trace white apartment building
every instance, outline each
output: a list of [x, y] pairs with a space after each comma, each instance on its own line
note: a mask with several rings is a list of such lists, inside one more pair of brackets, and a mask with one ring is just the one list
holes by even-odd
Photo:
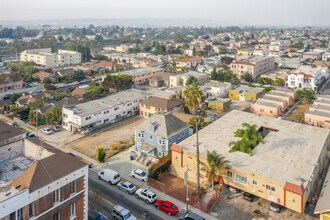
[[210, 79], [208, 74], [206, 73], [202, 73], [195, 71], [189, 71], [189, 72], [182, 74], [181, 74], [170, 76], [170, 88], [176, 87], [179, 86], [186, 86], [187, 84], [187, 80], [190, 78], [188, 77], [192, 77], [196, 78], [199, 84], [202, 85], [208, 82], [209, 82]]
[[42, 49], [37, 49], [27, 50], [23, 51], [20, 55], [20, 61], [30, 62], [34, 62], [39, 66], [44, 68], [48, 68], [59, 67], [69, 65], [73, 65], [81, 63], [81, 53], [75, 51], [63, 50], [58, 50], [58, 53], [52, 53], [52, 52], [51, 48], [44, 48]]
[[135, 89], [130, 89], [122, 92], [99, 99], [80, 104], [63, 107], [62, 112], [62, 127], [67, 130], [72, 131], [78, 131], [85, 128], [85, 127], [90, 126], [94, 128], [102, 125], [109, 124], [119, 121], [131, 116], [139, 115], [139, 102], [152, 96], [153, 96], [153, 93]]
[[210, 96], [220, 98], [224, 98], [228, 96], [228, 92], [232, 89], [232, 87], [231, 83], [221, 82], [213, 80], [211, 80], [211, 81], [201, 86], [201, 91], [202, 89], [209, 98]]
[[300, 66], [298, 69], [289, 73], [288, 74], [287, 86], [291, 88], [309, 88], [315, 90], [316, 90], [319, 85], [325, 80], [329, 78], [329, 73], [327, 70], [320, 68], [313, 68], [309, 66]]

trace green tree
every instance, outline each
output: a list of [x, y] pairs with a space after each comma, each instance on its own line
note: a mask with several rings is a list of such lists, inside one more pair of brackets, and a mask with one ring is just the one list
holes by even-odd
[[17, 93], [14, 92], [10, 97], [10, 100], [13, 105], [16, 101], [17, 101], [20, 96], [21, 98], [21, 94]]
[[260, 143], [264, 143], [263, 137], [262, 136], [257, 130], [257, 125], [251, 125], [247, 123], [242, 123], [242, 125], [243, 129], [239, 129], [235, 131], [234, 136], [237, 137], [241, 138], [241, 140], [235, 141], [234, 141], [229, 144], [231, 148], [229, 152], [234, 152], [239, 151], [244, 153], [248, 153], [251, 157], [252, 155], [252, 150]]
[[212, 186], [212, 195], [214, 192], [214, 180], [220, 176], [223, 175], [225, 167], [228, 162], [223, 155], [219, 154], [214, 150], [212, 152], [208, 151], [207, 152], [207, 163], [201, 163], [203, 167], [200, 169], [205, 172], [209, 182]]
[[[191, 113], [194, 112], [196, 118], [198, 115], [198, 109], [202, 104], [203, 103], [205, 98], [203, 92], [204, 91], [201, 91], [199, 86], [198, 83], [193, 83], [184, 89], [182, 94], [185, 101], [185, 104], [189, 109]], [[197, 172], [197, 197], [200, 198], [200, 162], [198, 134], [198, 127], [197, 125], [196, 134], [196, 144]]]
[[[206, 123], [204, 119], [205, 118], [201, 116], [197, 116], [197, 122], [198, 130], [203, 129], [201, 128], [205, 127]], [[196, 117], [194, 117], [189, 120], [189, 124], [192, 128], [195, 133], [196, 129]]]
[[89, 101], [93, 100], [106, 96], [107, 92], [104, 89], [99, 83], [95, 82], [91, 84], [86, 88], [85, 94], [84, 92], [83, 96], [83, 100], [85, 101]]
[[104, 163], [105, 162], [106, 152], [104, 149], [104, 148], [101, 147], [97, 149], [97, 157], [99, 162]]
[[189, 76], [186, 82], [186, 86], [188, 86], [194, 83], [198, 83], [198, 79], [197, 78], [193, 76]]
[[315, 99], [315, 92], [311, 89], [304, 88], [302, 89], [298, 89], [297, 92], [297, 99], [302, 101], [302, 100], [306, 101], [310, 103]]
[[132, 77], [124, 74], [116, 75], [108, 74], [105, 78], [103, 82], [102, 81], [102, 86], [105, 91], [109, 91], [109, 89], [112, 89], [116, 91], [117, 92], [126, 90], [132, 88], [133, 82], [133, 81]]
[[175, 61], [173, 60], [172, 60], [168, 62], [166, 66], [166, 70], [171, 73], [175, 73], [177, 70], [177, 65]]
[[245, 73], [242, 77], [242, 79], [246, 82], [252, 82], [252, 75], [249, 73]]

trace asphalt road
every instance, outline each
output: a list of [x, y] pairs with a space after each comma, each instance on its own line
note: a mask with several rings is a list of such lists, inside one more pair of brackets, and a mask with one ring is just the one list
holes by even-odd
[[[169, 216], [164, 213], [160, 211], [155, 209], [154, 205], [149, 205], [141, 200], [136, 199], [134, 195], [129, 195], [119, 190], [114, 186], [110, 185], [103, 180], [99, 180], [96, 172], [90, 169], [89, 176], [89, 206], [94, 209], [99, 210], [103, 214], [109, 217], [113, 207], [118, 204], [130, 210], [133, 215], [139, 219], [150, 219], [159, 220], [163, 219], [165, 220], [178, 219], [178, 217]], [[149, 215], [144, 216], [146, 210]]]

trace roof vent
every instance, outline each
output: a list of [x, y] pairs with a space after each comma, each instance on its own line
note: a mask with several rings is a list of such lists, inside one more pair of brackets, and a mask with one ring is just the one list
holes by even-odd
[[17, 189], [18, 189], [22, 186], [20, 185], [18, 185], [14, 188]]
[[9, 192], [5, 194], [6, 197], [10, 195], [12, 193], [10, 192]]

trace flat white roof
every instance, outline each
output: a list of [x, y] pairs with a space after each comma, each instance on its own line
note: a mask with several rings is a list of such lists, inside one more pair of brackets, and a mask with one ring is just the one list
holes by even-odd
[[320, 192], [319, 198], [315, 207], [314, 213], [317, 214], [321, 213], [328, 212], [330, 211], [330, 199], [329, 201], [330, 195], [330, 169], [328, 169], [326, 177], [322, 187], [321, 194]]
[[[199, 132], [200, 148], [201, 156], [206, 157], [207, 151], [216, 151], [224, 156], [230, 161], [229, 165], [281, 183], [290, 182], [294, 184], [306, 186], [318, 162], [319, 156], [329, 135], [329, 130], [283, 120], [258, 115], [241, 111], [233, 110], [221, 118], [210, 124]], [[234, 132], [238, 129], [242, 128], [240, 124], [244, 123], [255, 124], [259, 127], [264, 127], [273, 129], [278, 131], [272, 131], [264, 138], [265, 144], [259, 144], [253, 151], [253, 156], [240, 152], [229, 153], [229, 142], [240, 140], [234, 136]], [[182, 150], [194, 153], [196, 152], [196, 136], [194, 134], [178, 144], [184, 149]]]
[[156, 67], [146, 67], [148, 68], [143, 68], [137, 69], [126, 71], [115, 73], [112, 75], [128, 75], [133, 77], [140, 76], [144, 76], [142, 75], [158, 72], [163, 72], [163, 69]]

